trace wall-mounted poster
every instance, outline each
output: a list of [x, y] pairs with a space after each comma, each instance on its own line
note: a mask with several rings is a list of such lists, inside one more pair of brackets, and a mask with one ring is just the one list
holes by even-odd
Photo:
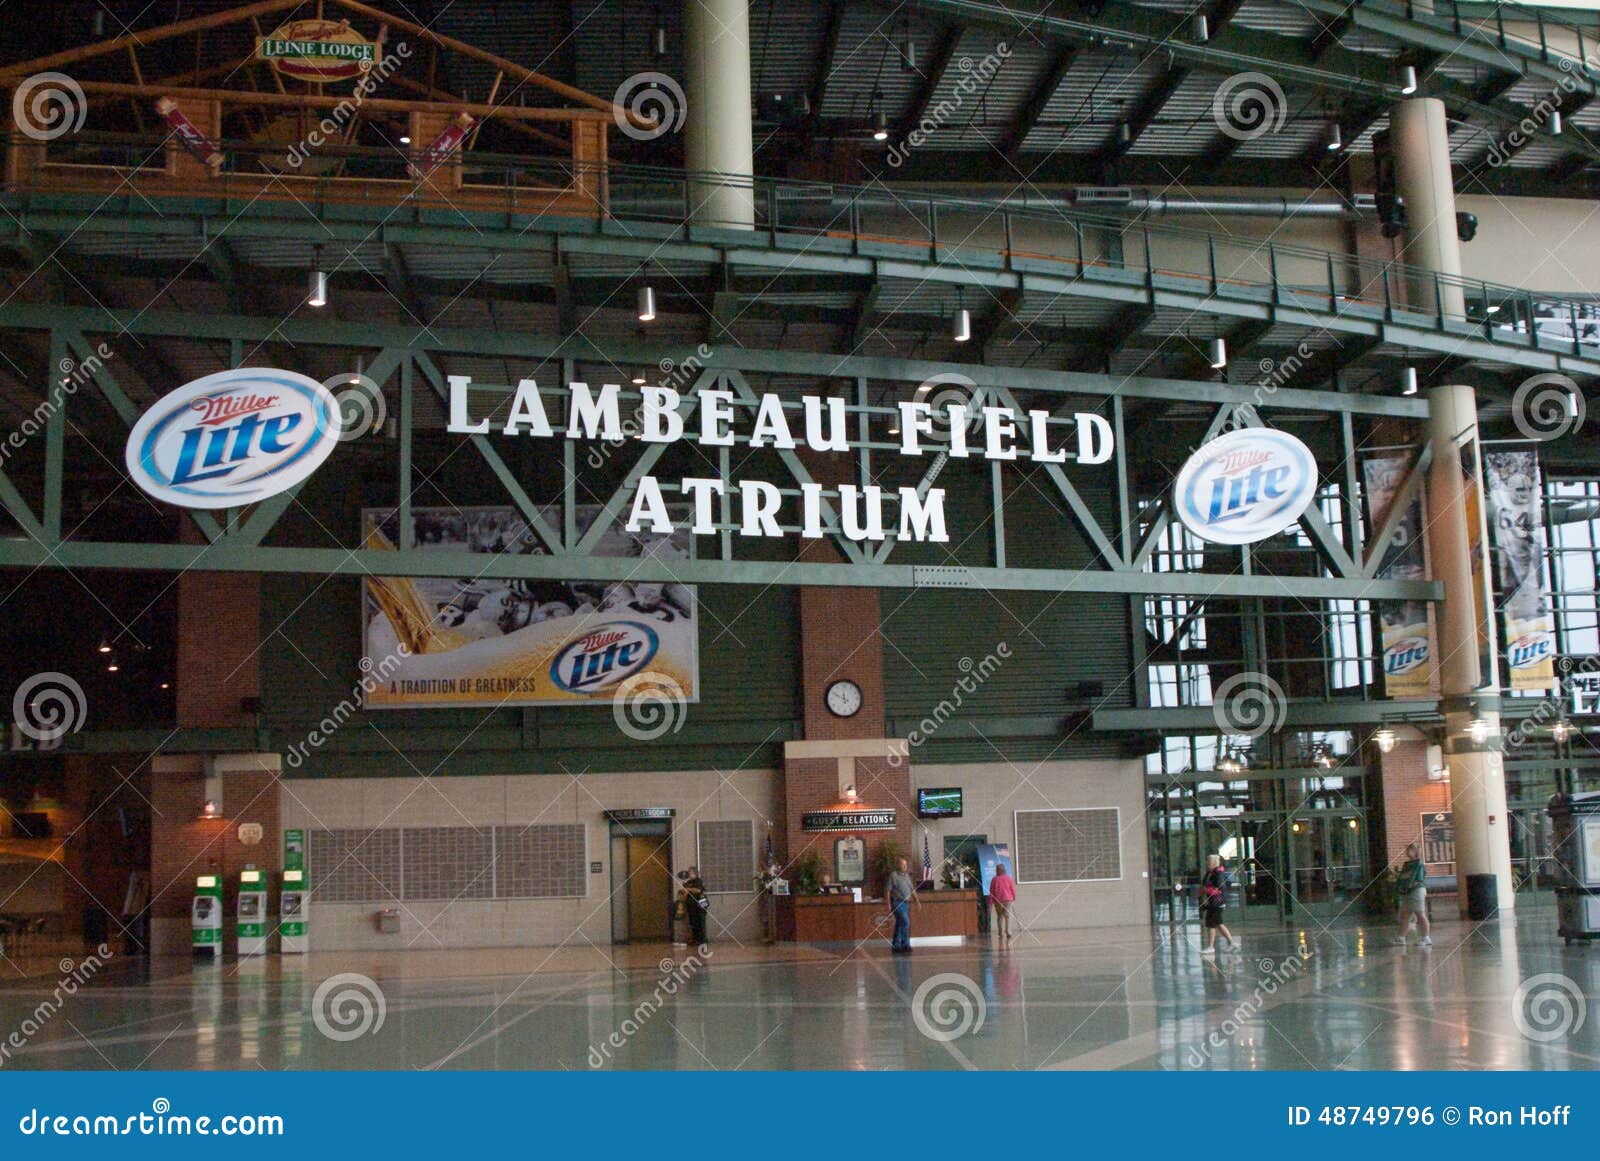
[[[363, 670], [373, 688], [366, 698], [368, 708], [607, 704], [637, 675], [648, 675], [675, 698], [698, 702], [697, 612], [694, 587], [671, 581], [510, 580], [486, 578], [373, 578], [363, 581]], [[542, 542], [518, 511], [509, 507], [412, 509], [416, 550], [503, 554], [543, 554]], [[605, 532], [594, 555], [689, 560], [692, 542], [686, 529], [667, 535], [624, 532], [619, 522]], [[363, 544], [368, 549], [395, 549], [399, 538], [395, 511], [375, 509], [363, 511]], [[599, 515], [598, 505], [578, 509], [578, 532], [582, 535]], [[560, 527], [561, 513], [554, 509], [541, 513], [549, 525]]]
[[841, 884], [857, 884], [866, 882], [865, 844], [860, 838], [852, 836], [838, 839], [835, 843], [836, 869], [836, 881]]
[[1447, 876], [1455, 874], [1455, 840], [1452, 811], [1440, 812], [1424, 812], [1421, 817], [1422, 859], [1431, 874]]

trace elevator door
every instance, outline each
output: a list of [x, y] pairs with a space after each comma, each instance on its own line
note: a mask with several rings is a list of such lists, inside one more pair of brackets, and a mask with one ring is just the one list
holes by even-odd
[[617, 943], [667, 941], [671, 938], [671, 907], [674, 901], [669, 823], [613, 823], [611, 839], [613, 941]]

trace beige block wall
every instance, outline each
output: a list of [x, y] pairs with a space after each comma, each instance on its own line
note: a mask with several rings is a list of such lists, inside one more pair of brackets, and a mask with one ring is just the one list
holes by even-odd
[[1462, 246], [1463, 274], [1469, 278], [1547, 292], [1600, 294], [1600, 202], [1589, 200], [1460, 196], [1457, 209], [1477, 214], [1480, 226], [1475, 240]]
[[1032, 764], [912, 765], [912, 787], [960, 786], [964, 792], [962, 819], [918, 821], [913, 861], [921, 859], [922, 827], [927, 828], [935, 866], [942, 860], [944, 835], [985, 834], [989, 841], [1010, 843], [1015, 856], [1015, 812], [1020, 810], [1116, 807], [1120, 811], [1122, 879], [1080, 883], [1018, 884], [1017, 916], [1021, 926], [1040, 930], [1106, 926], [1144, 927], [1151, 923], [1149, 890], [1143, 765], [1137, 761], [1079, 761]]
[[[587, 875], [588, 895], [571, 900], [488, 900], [320, 903], [312, 883], [311, 940], [313, 949], [396, 949], [513, 946], [611, 946], [611, 868], [606, 810], [661, 806], [675, 808], [672, 847], [675, 873], [697, 862], [696, 824], [701, 820], [750, 819], [756, 823], [756, 856], [760, 858], [768, 820], [773, 818], [777, 774], [769, 770], [656, 774], [584, 774], [581, 778], [546, 776], [286, 780], [281, 783], [283, 826], [291, 828], [478, 826], [582, 821], [586, 827], [588, 863], [601, 863], [601, 873]], [[714, 895], [710, 919], [710, 938], [759, 942], [760, 922], [754, 891]], [[373, 914], [381, 907], [399, 907], [403, 923], [399, 934], [378, 934]]]

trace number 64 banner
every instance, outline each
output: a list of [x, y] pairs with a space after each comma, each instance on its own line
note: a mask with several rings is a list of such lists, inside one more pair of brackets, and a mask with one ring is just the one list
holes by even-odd
[[1541, 478], [1536, 452], [1527, 450], [1485, 452], [1483, 459], [1487, 486], [1489, 535], [1497, 609], [1503, 617], [1510, 690], [1542, 690], [1557, 686], [1554, 668], [1555, 643], [1553, 617], [1543, 581], [1546, 541], [1541, 509]]

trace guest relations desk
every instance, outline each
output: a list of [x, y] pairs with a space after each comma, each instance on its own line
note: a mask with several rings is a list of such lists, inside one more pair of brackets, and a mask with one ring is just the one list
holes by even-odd
[[[788, 942], [859, 942], [876, 938], [888, 940], [893, 930], [888, 906], [882, 899], [856, 904], [850, 895], [776, 896], [778, 940]], [[968, 890], [919, 891], [911, 907], [911, 936], [976, 936], [978, 932], [977, 891]]]

